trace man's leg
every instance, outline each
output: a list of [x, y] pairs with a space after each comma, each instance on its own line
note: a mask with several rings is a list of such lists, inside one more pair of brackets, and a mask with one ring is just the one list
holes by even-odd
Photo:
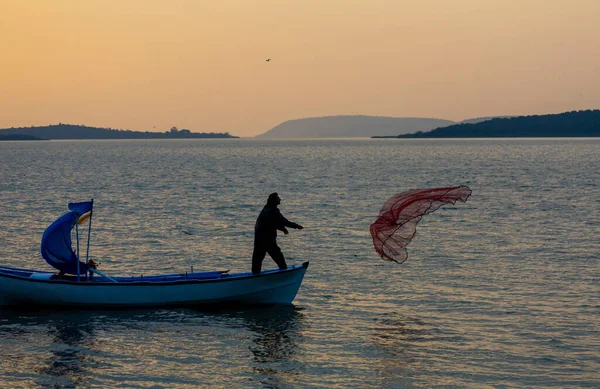
[[282, 254], [281, 250], [277, 245], [275, 242], [273, 242], [268, 246], [267, 251], [272, 258], [278, 266], [280, 270], [282, 270], [287, 269], [287, 265], [285, 261], [284, 255]]
[[262, 264], [264, 258], [266, 253], [266, 250], [264, 246], [255, 241], [254, 246], [254, 248], [252, 258], [252, 273], [254, 274], [258, 274], [261, 272]]

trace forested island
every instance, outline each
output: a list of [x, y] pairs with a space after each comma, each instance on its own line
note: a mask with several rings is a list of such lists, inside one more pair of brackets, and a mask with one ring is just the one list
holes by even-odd
[[29, 135], [19, 134], [12, 134], [10, 135], [0, 135], [0, 141], [13, 141], [32, 140], [47, 140], [45, 139]]
[[54, 139], [58, 140], [75, 139], [178, 139], [201, 138], [240, 138], [231, 135], [227, 132], [223, 133], [194, 133], [187, 129], [178, 130], [175, 126], [169, 130], [164, 132], [136, 131], [106, 128], [91, 127], [82, 125], [73, 125], [60, 123], [55, 125], [32, 127], [28, 127], [0, 129], [0, 140], [45, 140]]
[[456, 124], [437, 128], [426, 132], [420, 131], [409, 134], [402, 134], [395, 136], [375, 136], [371, 138], [486, 138], [509, 137], [600, 137], [600, 110], [584, 110], [582, 111], [574, 111], [557, 114], [522, 116], [503, 118], [496, 118], [472, 124], [466, 123]]

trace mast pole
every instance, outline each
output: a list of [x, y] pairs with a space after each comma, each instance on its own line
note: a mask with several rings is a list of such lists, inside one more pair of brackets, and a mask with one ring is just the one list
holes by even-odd
[[79, 242], [78, 223], [76, 219], [75, 223], [76, 231], [77, 250], [77, 259], [76, 257], [77, 263], [77, 282], [80, 282], [80, 278], [79, 251]]
[[[91, 199], [91, 206], [89, 222], [88, 231], [88, 237], [86, 255], [86, 265], [90, 264], [89, 263], [89, 253], [91, 234], [91, 228], [93, 213], [93, 199]], [[88, 272], [86, 272], [86, 282], [88, 278]]]

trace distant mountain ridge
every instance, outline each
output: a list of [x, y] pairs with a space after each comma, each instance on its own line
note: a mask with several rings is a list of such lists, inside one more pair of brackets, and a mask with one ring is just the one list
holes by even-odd
[[474, 124], [494, 119], [501, 118], [510, 118], [515, 116], [506, 115], [508, 116], [499, 116], [481, 117], [466, 119], [456, 123], [454, 124]]
[[195, 133], [186, 129], [178, 130], [175, 126], [165, 132], [145, 132], [104, 128], [92, 127], [81, 125], [73, 125], [60, 123], [55, 125], [32, 127], [28, 127], [0, 129], [0, 137], [6, 137], [23, 136], [34, 137], [44, 139], [149, 139], [176, 139], [199, 138], [239, 138], [228, 133]]
[[573, 111], [556, 114], [521, 116], [502, 118], [495, 118], [477, 123], [463, 123], [437, 128], [427, 132], [420, 131], [415, 133], [398, 135], [394, 138], [475, 138], [520, 137], [600, 137], [600, 110], [584, 110], [582, 111]]
[[278, 125], [266, 132], [256, 136], [263, 138], [300, 138], [353, 137], [370, 137], [376, 135], [395, 135], [419, 131], [424, 131], [457, 123], [449, 120], [432, 118], [401, 118], [378, 116], [352, 115], [339, 115], [298, 119], [286, 121]]
[[17, 141], [37, 140], [47, 140], [41, 138], [29, 135], [23, 134], [10, 134], [8, 135], [0, 135], [0, 141], [12, 141], [19, 140]]

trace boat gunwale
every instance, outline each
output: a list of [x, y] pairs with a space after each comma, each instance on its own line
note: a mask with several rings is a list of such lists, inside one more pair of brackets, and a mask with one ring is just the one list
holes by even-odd
[[[75, 281], [55, 279], [43, 280], [45, 279], [37, 279], [15, 275], [4, 273], [2, 270], [8, 269], [8, 267], [0, 267], [0, 277], [4, 277], [29, 282], [34, 282], [48, 284], [56, 284], [76, 286], [147, 286], [169, 286], [193, 284], [199, 284], [218, 283], [236, 281], [253, 278], [269, 277], [276, 275], [295, 272], [303, 269], [307, 269], [309, 265], [309, 260], [299, 265], [294, 265], [282, 270], [269, 270], [258, 274], [246, 273], [228, 274], [218, 278], [198, 279], [186, 279], [184, 278], [176, 280], [138, 281], [131, 281], [111, 282], [110, 280], [89, 282], [87, 281]], [[38, 272], [30, 269], [17, 269], [21, 271], [25, 270], [33, 273]], [[164, 275], [151, 275], [148, 277], [159, 277]], [[172, 276], [175, 274], [166, 274], [163, 276]], [[50, 272], [39, 271], [39, 273], [48, 273]]]

